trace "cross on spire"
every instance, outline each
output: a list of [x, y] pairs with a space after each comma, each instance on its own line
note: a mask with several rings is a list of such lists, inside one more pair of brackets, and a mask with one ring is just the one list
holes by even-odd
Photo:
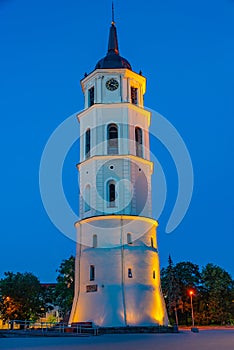
[[115, 25], [114, 16], [114, 3], [112, 0], [112, 24]]

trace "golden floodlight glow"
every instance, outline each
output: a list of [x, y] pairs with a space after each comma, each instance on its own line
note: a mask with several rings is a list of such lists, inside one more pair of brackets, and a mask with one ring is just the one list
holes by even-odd
[[153, 226], [158, 227], [158, 222], [152, 218], [127, 215], [105, 215], [103, 216], [97, 216], [86, 218], [75, 223], [75, 226], [77, 226], [84, 223], [87, 223], [95, 221], [99, 221], [101, 217], [101, 220], [109, 220], [114, 219], [136, 221], [141, 221], [149, 223]]
[[[152, 175], [153, 169], [153, 162], [147, 160], [142, 158], [140, 160], [138, 156], [132, 155], [112, 155], [111, 158], [114, 159], [123, 159], [123, 157], [131, 160], [131, 159], [144, 164], [150, 166], [151, 173]], [[93, 160], [98, 160], [102, 159], [106, 160], [107, 158], [107, 156], [105, 155], [96, 155], [85, 160], [86, 165], [87, 163]], [[76, 165], [78, 169], [79, 170], [80, 170], [80, 166], [83, 165], [83, 162]]]

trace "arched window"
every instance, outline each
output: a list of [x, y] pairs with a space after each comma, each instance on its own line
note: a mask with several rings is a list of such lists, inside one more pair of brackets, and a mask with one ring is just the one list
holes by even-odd
[[131, 233], [127, 233], [127, 244], [132, 244], [132, 234]]
[[153, 270], [153, 279], [157, 278], [156, 277], [155, 270]]
[[85, 188], [85, 199], [84, 197], [85, 205], [85, 209], [84, 207], [85, 212], [89, 211], [90, 209], [90, 195], [91, 189], [90, 185], [87, 185]]
[[118, 128], [116, 124], [109, 124], [107, 128], [107, 153], [110, 154], [118, 154]]
[[136, 127], [135, 130], [135, 137], [136, 151], [136, 155], [140, 157], [143, 157], [143, 142], [142, 133], [142, 129], [138, 127]]
[[95, 233], [93, 236], [93, 248], [97, 248], [97, 236]]
[[116, 199], [116, 185], [114, 180], [110, 180], [109, 182], [108, 180], [107, 187], [107, 198], [108, 206], [113, 207], [117, 204], [115, 203]]
[[90, 129], [87, 129], [85, 133], [85, 156], [86, 158], [90, 157]]

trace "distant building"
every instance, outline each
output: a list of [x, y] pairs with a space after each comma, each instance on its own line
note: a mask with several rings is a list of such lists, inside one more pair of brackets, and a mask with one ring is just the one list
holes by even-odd
[[[59, 306], [54, 305], [53, 303], [49, 303], [47, 306], [47, 308], [41, 316], [39, 320], [37, 321], [44, 322], [57, 322], [61, 321]], [[41, 283], [41, 286], [46, 289], [56, 290], [55, 289], [57, 284], [55, 283]]]

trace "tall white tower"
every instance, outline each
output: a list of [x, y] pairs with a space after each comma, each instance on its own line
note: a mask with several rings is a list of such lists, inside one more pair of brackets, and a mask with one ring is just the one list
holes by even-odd
[[151, 177], [153, 170], [149, 152], [149, 135], [148, 130], [151, 118], [150, 112], [144, 109], [144, 95], [146, 87], [146, 79], [140, 74], [133, 72], [130, 63], [119, 54], [116, 27], [113, 19], [110, 29], [107, 55], [97, 63], [95, 69], [81, 81], [85, 102], [84, 110], [77, 116], [80, 123], [80, 162], [78, 166], [80, 178], [80, 221], [76, 223], [77, 235], [76, 269], [75, 276], [75, 294], [69, 323], [91, 321], [97, 326], [109, 327], [169, 325], [160, 285], [160, 270], [156, 235], [157, 221], [151, 218]]

